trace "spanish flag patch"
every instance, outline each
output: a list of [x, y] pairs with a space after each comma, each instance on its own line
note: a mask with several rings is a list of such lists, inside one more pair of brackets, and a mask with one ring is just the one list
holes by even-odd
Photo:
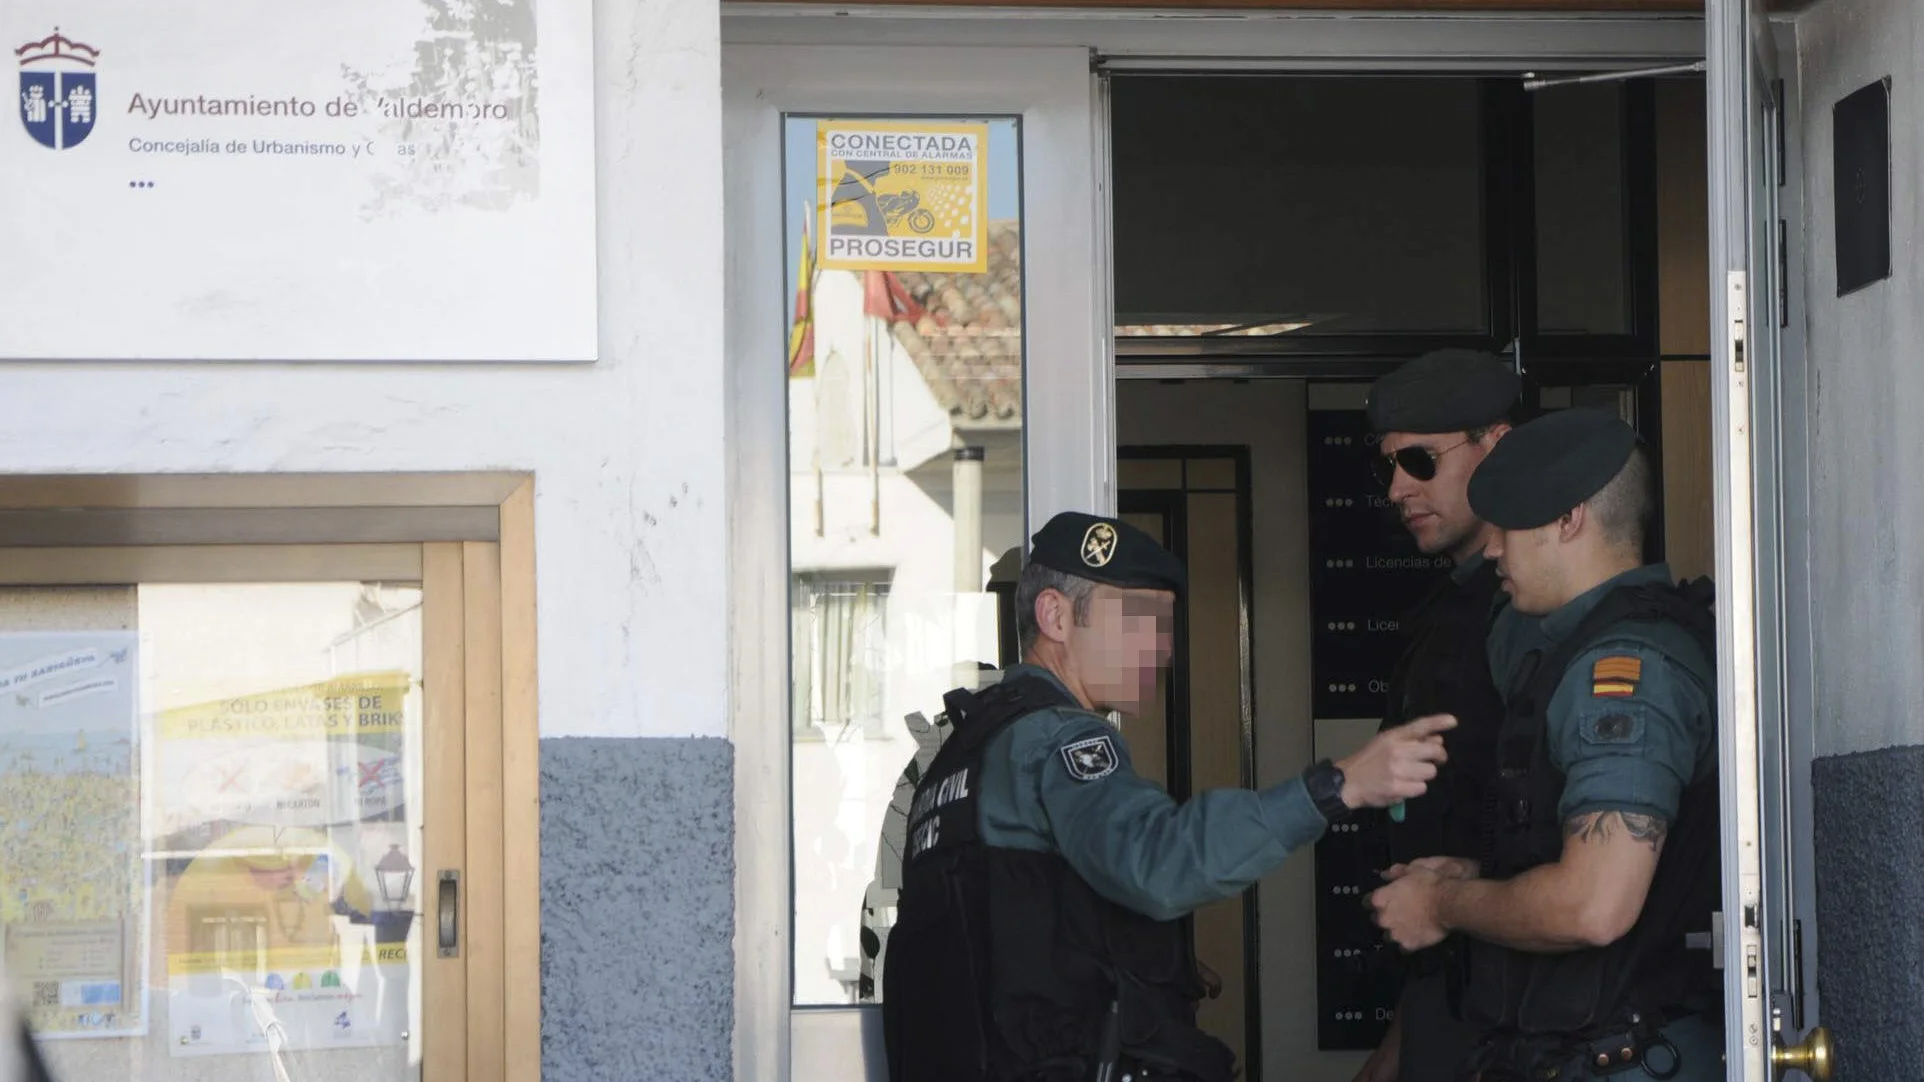
[[1598, 660], [1593, 667], [1592, 680], [1592, 697], [1603, 698], [1627, 697], [1633, 695], [1641, 678], [1642, 659], [1632, 656], [1610, 656]]

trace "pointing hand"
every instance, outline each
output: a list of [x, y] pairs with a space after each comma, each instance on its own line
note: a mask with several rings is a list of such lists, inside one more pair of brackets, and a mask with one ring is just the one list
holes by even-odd
[[1378, 734], [1358, 752], [1336, 764], [1344, 776], [1342, 798], [1349, 807], [1383, 807], [1422, 795], [1447, 757], [1440, 734], [1456, 726], [1456, 719], [1449, 715], [1430, 715]]

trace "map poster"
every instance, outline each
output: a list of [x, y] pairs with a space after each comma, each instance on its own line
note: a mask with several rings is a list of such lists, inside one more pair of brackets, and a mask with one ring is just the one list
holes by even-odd
[[0, 633], [0, 833], [0, 917], [7, 973], [20, 987], [30, 1026], [41, 1039], [129, 1036], [146, 1033], [147, 883], [142, 853], [137, 638], [132, 632]]
[[168, 1047], [174, 1057], [406, 1045], [411, 983], [419, 976], [411, 955], [412, 882], [391, 873], [394, 861], [412, 865], [407, 737], [420, 701], [408, 672], [351, 673], [328, 681], [160, 711], [152, 720], [157, 845], [167, 853], [160, 915], [169, 999]]
[[417, 361], [593, 361], [597, 347], [591, 0], [341, 0], [311, 5], [233, 3], [229, 0], [62, 0], [58, 5], [0, 4], [0, 72], [14, 116], [0, 121], [0, 274], [9, 313], [0, 358], [59, 360]]
[[820, 266], [829, 269], [981, 273], [987, 270], [987, 124], [825, 121], [818, 124], [820, 236]]

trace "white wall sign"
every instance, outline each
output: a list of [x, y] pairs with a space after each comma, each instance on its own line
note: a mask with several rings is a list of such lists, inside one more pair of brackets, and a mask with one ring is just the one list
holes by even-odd
[[0, 14], [0, 61], [14, 68], [17, 123], [0, 123], [1, 358], [442, 361], [591, 361], [597, 352], [591, 0], [342, 0], [316, 5], [247, 4], [224, 0], [24, 0]]

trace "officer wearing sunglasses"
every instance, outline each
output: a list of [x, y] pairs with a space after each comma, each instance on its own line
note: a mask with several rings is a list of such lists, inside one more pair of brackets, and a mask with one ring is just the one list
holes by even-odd
[[[1418, 357], [1373, 386], [1366, 413], [1378, 441], [1372, 466], [1398, 516], [1422, 552], [1454, 563], [1419, 607], [1402, 622], [1406, 647], [1391, 675], [1383, 728], [1435, 712], [1457, 716], [1458, 728], [1444, 737], [1449, 761], [1425, 795], [1390, 811], [1383, 867], [1442, 857], [1474, 857], [1480, 850], [1485, 788], [1494, 772], [1494, 740], [1504, 710], [1484, 650], [1500, 589], [1495, 564], [1482, 556], [1493, 529], [1471, 510], [1467, 487], [1472, 473], [1511, 426], [1520, 387], [1514, 369], [1494, 355], [1450, 349]], [[1397, 1014], [1383, 1041], [1355, 1078], [1357, 1082], [1449, 1082], [1475, 1039], [1452, 1005], [1462, 984], [1453, 941], [1403, 959], [1403, 990]]]

